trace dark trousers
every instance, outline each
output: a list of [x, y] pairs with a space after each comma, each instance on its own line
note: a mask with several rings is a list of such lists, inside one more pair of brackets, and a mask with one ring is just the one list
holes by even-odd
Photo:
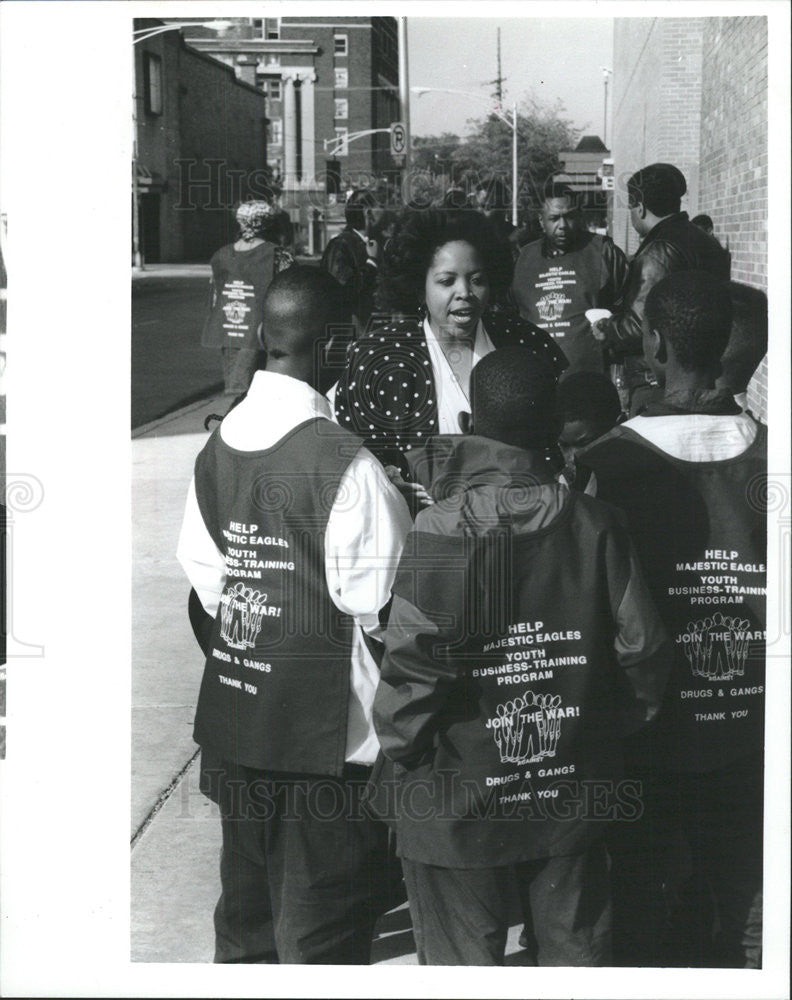
[[513, 866], [484, 869], [447, 869], [402, 859], [419, 961], [423, 965], [503, 965], [515, 873], [526, 905], [531, 906], [539, 966], [600, 966], [610, 964], [610, 902], [607, 852], [600, 841], [580, 855], [546, 858]]
[[222, 892], [214, 913], [216, 941], [215, 963], [368, 964], [374, 923], [386, 904], [387, 828], [366, 814], [362, 799], [370, 769], [348, 764], [343, 778], [275, 774], [223, 764], [220, 774], [213, 774], [215, 798], [221, 810], [223, 839], [220, 869]]
[[626, 966], [761, 968], [762, 944], [762, 901], [763, 757], [759, 754], [706, 774], [644, 772], [642, 779], [644, 814], [636, 823], [612, 824], [608, 844], [613, 858], [614, 948], [616, 964]]

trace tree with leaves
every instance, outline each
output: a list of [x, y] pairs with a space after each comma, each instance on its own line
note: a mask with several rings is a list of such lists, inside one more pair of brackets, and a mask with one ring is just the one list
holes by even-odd
[[[526, 218], [538, 209], [544, 184], [548, 177], [560, 171], [559, 152], [575, 148], [580, 134], [564, 116], [564, 106], [559, 100], [551, 105], [543, 105], [533, 99], [528, 99], [518, 106], [517, 124], [518, 192], [518, 208], [522, 219]], [[460, 179], [469, 187], [488, 177], [499, 177], [512, 192], [512, 128], [492, 113], [484, 119], [476, 121], [474, 131], [464, 140], [453, 154]]]
[[[435, 202], [441, 201], [445, 190], [452, 185], [461, 185], [472, 195], [480, 184], [489, 185], [496, 178], [503, 183], [510, 199], [512, 186], [512, 129], [494, 113], [482, 119], [471, 119], [473, 131], [463, 139], [447, 132], [439, 136], [416, 137], [412, 157], [412, 169], [423, 173], [422, 191], [433, 191], [439, 178], [444, 186]], [[540, 204], [543, 185], [549, 176], [560, 171], [559, 152], [575, 148], [580, 134], [565, 117], [563, 104], [559, 101], [551, 105], [544, 105], [532, 98], [524, 101], [518, 108], [518, 207], [521, 220], [526, 221], [534, 216]]]

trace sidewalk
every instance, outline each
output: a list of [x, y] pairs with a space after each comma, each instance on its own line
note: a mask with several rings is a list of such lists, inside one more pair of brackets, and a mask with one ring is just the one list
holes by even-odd
[[157, 263], [146, 264], [143, 270], [137, 271], [132, 268], [131, 275], [133, 281], [153, 279], [160, 277], [204, 277], [208, 279], [211, 275], [211, 269], [208, 263], [183, 263], [161, 264]]
[[[192, 404], [134, 431], [131, 446], [133, 502], [132, 661], [131, 960], [135, 962], [211, 962], [214, 948], [212, 913], [220, 891], [218, 865], [221, 842], [218, 809], [198, 792], [197, 746], [192, 741], [192, 721], [204, 663], [190, 628], [186, 611], [189, 588], [175, 554], [185, 499], [196, 455], [207, 438], [202, 421], [211, 412], [225, 413], [228, 403], [223, 396]], [[417, 964], [408, 910], [405, 905], [380, 919], [371, 957], [374, 964]], [[517, 946], [518, 924], [510, 929], [506, 964], [527, 965], [527, 955]]]
[[[211, 269], [208, 262], [204, 263], [155, 263], [145, 264], [143, 270], [131, 270], [131, 276], [133, 281], [147, 280], [165, 277], [173, 278], [184, 277], [204, 277], [208, 279], [211, 275]], [[296, 263], [303, 265], [316, 266], [321, 258], [320, 254], [309, 255], [305, 254], [294, 255]]]

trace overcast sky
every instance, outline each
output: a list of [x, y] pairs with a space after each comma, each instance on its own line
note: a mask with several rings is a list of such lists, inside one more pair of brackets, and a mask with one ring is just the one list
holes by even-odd
[[[501, 59], [506, 103], [532, 95], [542, 101], [562, 100], [572, 124], [586, 133], [602, 135], [604, 93], [602, 67], [612, 67], [613, 18], [424, 18], [412, 16], [408, 17], [409, 85], [457, 89], [475, 92], [487, 99], [494, 89], [488, 82], [497, 76], [497, 28], [501, 27]], [[411, 127], [414, 135], [439, 134], [446, 131], [465, 135], [467, 118], [486, 115], [487, 105], [456, 95], [431, 93], [419, 97], [411, 94]], [[612, 87], [609, 83], [608, 133], [610, 133], [610, 100]]]

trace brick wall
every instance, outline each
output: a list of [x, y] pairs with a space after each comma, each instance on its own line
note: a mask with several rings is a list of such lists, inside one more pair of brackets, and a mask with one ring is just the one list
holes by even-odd
[[[185, 46], [177, 32], [162, 34], [135, 47], [139, 154], [139, 162], [165, 180], [165, 189], [158, 194], [160, 262], [207, 261], [218, 248], [235, 237], [236, 229], [231, 210], [235, 201], [261, 194], [266, 157], [266, 102], [264, 93], [235, 79], [233, 70]], [[146, 113], [144, 101], [143, 58], [147, 50], [162, 58], [163, 107], [161, 116]], [[191, 196], [184, 188], [185, 170], [197, 181], [211, 178], [209, 160], [221, 161], [222, 166], [216, 170], [212, 194], [199, 186]], [[194, 167], [180, 167], [178, 161], [195, 160]], [[231, 181], [226, 171], [238, 171], [241, 177]]]
[[180, 211], [184, 243], [183, 260], [206, 260], [221, 246], [237, 234], [231, 215], [232, 201], [245, 199], [251, 194], [250, 185], [256, 186], [256, 174], [263, 184], [263, 172], [266, 166], [265, 97], [261, 91], [237, 81], [232, 72], [218, 66], [215, 60], [182, 47], [180, 51], [179, 82], [180, 158], [221, 159], [226, 170], [239, 172], [241, 179], [224, 185], [223, 208]]
[[634, 252], [639, 241], [629, 222], [626, 187], [628, 177], [641, 167], [653, 162], [672, 162], [682, 170], [688, 183], [688, 195], [682, 207], [697, 212], [699, 147], [701, 108], [702, 18], [638, 18], [614, 20], [614, 51], [612, 153], [616, 180], [611, 223], [614, 240], [628, 253]]
[[[700, 184], [700, 209], [713, 217], [716, 235], [732, 252], [732, 278], [767, 291], [768, 148], [767, 89], [767, 23], [764, 17], [705, 18], [703, 36], [705, 59], [703, 70]], [[764, 420], [767, 410], [767, 364], [765, 358], [749, 388], [749, 407]]]
[[[614, 241], [631, 254], [639, 244], [637, 234], [630, 228], [625, 182], [637, 168], [655, 161], [672, 162], [682, 170], [688, 182], [688, 194], [681, 206], [692, 215], [703, 211], [713, 217], [716, 236], [731, 249], [733, 279], [767, 290], [767, 20], [761, 17], [709, 18], [615, 19], [614, 30], [612, 145], [616, 186], [610, 223]], [[767, 368], [765, 359], [750, 384], [748, 400], [750, 408], [761, 419], [766, 419]]]

